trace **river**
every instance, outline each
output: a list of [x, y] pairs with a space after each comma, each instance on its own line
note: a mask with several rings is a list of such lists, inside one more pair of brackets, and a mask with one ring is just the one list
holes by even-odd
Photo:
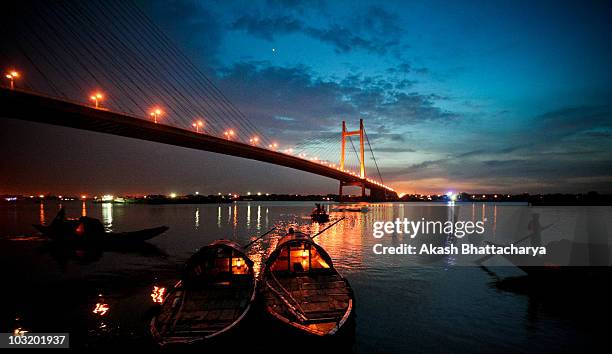
[[[64, 203], [68, 216], [86, 215], [100, 219], [109, 231], [127, 231], [162, 225], [171, 227], [166, 233], [150, 241], [146, 246], [128, 251], [95, 253], [49, 250], [31, 225], [50, 222], [59, 208], [57, 200], [39, 203], [21, 202], [0, 205], [0, 270], [4, 284], [0, 317], [1, 332], [11, 332], [17, 327], [33, 332], [71, 332], [71, 346], [82, 347], [149, 346], [148, 323], [152, 306], [151, 293], [154, 286], [169, 288], [177, 277], [184, 261], [200, 247], [218, 238], [228, 238], [244, 244], [272, 227], [284, 229], [292, 225], [306, 232], [317, 232], [323, 226], [312, 224], [308, 216], [314, 204], [305, 202], [239, 202], [231, 204], [180, 205], [98, 204], [73, 201]], [[447, 352], [451, 351], [508, 352], [538, 351], [555, 352], [592, 349], [609, 325], [601, 327], [596, 320], [608, 321], [610, 310], [607, 300], [597, 300], [596, 294], [587, 294], [588, 302], [566, 294], [533, 292], [530, 288], [506, 286], [503, 279], [522, 279], [525, 273], [514, 267], [493, 267], [493, 271], [474, 266], [460, 266], [444, 260], [427, 264], [403, 255], [375, 255], [371, 246], [380, 241], [372, 236], [372, 222], [379, 220], [392, 220], [396, 217], [421, 215], [432, 208], [449, 208], [443, 205], [398, 203], [371, 204], [367, 213], [332, 213], [332, 219], [343, 215], [347, 218], [316, 239], [330, 254], [336, 267], [350, 282], [356, 298], [356, 323], [354, 336], [344, 349], [357, 352]], [[500, 240], [514, 237], [517, 226], [504, 216], [514, 209], [492, 204], [469, 204], [462, 207], [468, 219], [489, 219], [486, 237]], [[247, 325], [247, 348], [253, 351], [284, 351], [276, 345], [275, 328], [253, 318]], [[542, 224], [553, 224], [549, 234], [572, 234], [577, 207], [540, 207]], [[277, 233], [255, 244], [249, 252], [257, 271], [279, 237]], [[103, 317], [92, 312], [100, 302], [109, 308]], [[398, 241], [395, 237], [384, 241], [390, 244]]]

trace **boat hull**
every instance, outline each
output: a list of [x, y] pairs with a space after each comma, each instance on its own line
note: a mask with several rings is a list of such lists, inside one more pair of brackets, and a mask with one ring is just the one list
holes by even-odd
[[70, 229], [57, 229], [47, 226], [38, 224], [34, 224], [33, 227], [37, 229], [42, 235], [54, 239], [60, 239], [64, 241], [85, 242], [110, 242], [114, 243], [129, 242], [144, 242], [162, 234], [167, 231], [170, 227], [163, 226], [135, 231], [119, 233], [105, 232], [100, 235], [91, 236], [87, 234], [83, 235], [79, 235]]
[[314, 222], [323, 223], [327, 222], [331, 219], [330, 218], [328, 214], [317, 214], [313, 213], [312, 215], [311, 213], [311, 218]]
[[293, 329], [300, 333], [317, 337], [328, 337], [340, 335], [354, 317], [354, 309], [353, 311], [354, 304], [352, 299], [350, 299], [349, 304], [344, 314], [338, 322], [334, 321], [330, 322], [320, 322], [316, 324], [305, 324], [295, 321], [295, 319], [291, 319], [278, 312], [276, 309], [269, 305], [265, 305], [265, 311], [271, 318], [285, 326], [289, 326]]
[[337, 335], [347, 324], [353, 316], [354, 308], [354, 299], [352, 290], [347, 280], [339, 274], [333, 266], [332, 261], [328, 254], [308, 236], [302, 234], [289, 236], [279, 242], [278, 246], [268, 259], [263, 273], [261, 290], [264, 309], [272, 318], [302, 333], [319, 337], [331, 337]]
[[[169, 336], [161, 334], [158, 329], [159, 324], [157, 316], [153, 317], [150, 323], [150, 332], [156, 343], [160, 346], [171, 346], [194, 345], [201, 344], [222, 336], [228, 335], [232, 332], [236, 331], [239, 326], [252, 310], [256, 297], [256, 281], [253, 280], [252, 295], [248, 300], [248, 304], [245, 309], [241, 312], [239, 316], [226, 326], [218, 330], [207, 333], [203, 332], [199, 333], [195, 331], [184, 335], [175, 335]], [[176, 292], [180, 290], [182, 286], [179, 282], [167, 297], [165, 301], [174, 301]], [[162, 306], [167, 305], [164, 300]]]
[[161, 346], [184, 345], [203, 343], [233, 332], [245, 318], [252, 308], [256, 298], [257, 283], [253, 270], [253, 263], [234, 242], [226, 240], [217, 240], [210, 245], [203, 247], [187, 261], [184, 277], [174, 287], [163, 301], [157, 315], [153, 317], [150, 323], [150, 332], [155, 341]]

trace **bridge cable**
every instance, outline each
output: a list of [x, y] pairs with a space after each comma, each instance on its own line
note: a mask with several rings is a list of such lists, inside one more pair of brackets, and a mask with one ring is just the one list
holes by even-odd
[[381, 184], [384, 184], [384, 182], [379, 168], [375, 157], [373, 151], [372, 147], [371, 145], [366, 131], [364, 127], [364, 134], [366, 138], [366, 142], [367, 142], [373, 159], [379, 176]]

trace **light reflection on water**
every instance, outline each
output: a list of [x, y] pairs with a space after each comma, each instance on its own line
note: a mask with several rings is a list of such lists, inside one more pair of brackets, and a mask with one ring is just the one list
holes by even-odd
[[198, 208], [196, 208], [195, 212], [195, 216], [194, 225], [196, 229], [199, 228], [200, 224], [200, 209]]
[[[357, 333], [355, 347], [356, 351], [429, 351], [438, 348], [441, 332], [448, 348], [469, 349], [487, 342], [490, 350], [512, 348], [517, 351], [562, 348], [565, 338], [585, 338], [578, 325], [566, 320], [557, 312], [552, 314], [539, 307], [534, 310], [532, 300], [524, 295], [498, 291], [493, 286], [491, 276], [477, 268], [456, 268], [454, 257], [447, 257], [435, 266], [422, 266], [427, 260], [399, 255], [375, 256], [371, 250], [373, 244], [379, 242], [396, 245], [406, 241], [404, 235], [394, 234], [379, 241], [372, 237], [372, 222], [382, 220], [433, 218], [475, 220], [488, 220], [487, 237], [503, 241], [523, 232], [514, 221], [517, 217], [512, 209], [493, 205], [468, 204], [452, 208], [444, 205], [410, 204], [371, 204], [369, 213], [332, 213], [332, 221], [343, 216], [347, 218], [315, 239], [332, 256], [335, 267], [351, 281], [357, 302]], [[218, 238], [227, 238], [245, 244], [273, 227], [285, 231], [289, 226], [314, 235], [326, 225], [312, 224], [308, 216], [313, 207], [312, 203], [286, 202], [246, 202], [224, 205], [141, 205], [65, 203], [68, 216], [87, 215], [101, 220], [107, 229], [118, 232], [164, 225], [170, 226], [170, 231], [150, 241], [168, 256], [107, 252], [96, 262], [84, 266], [70, 261], [62, 268], [49, 256], [36, 251], [39, 244], [7, 243], [0, 249], [1, 273], [4, 279], [14, 279], [13, 291], [8, 292], [10, 308], [3, 306], [2, 316], [13, 318], [18, 314], [23, 328], [51, 332], [73, 331], [78, 334], [81, 327], [100, 335], [114, 330], [113, 336], [145, 335], [147, 326], [144, 318], [151, 300], [152, 286], [171, 288], [184, 261], [200, 247]], [[50, 221], [58, 210], [57, 202], [18, 205], [11, 209], [0, 207], [0, 240], [20, 235], [28, 236], [35, 233], [30, 224]], [[576, 208], [539, 208], [543, 225], [553, 223], [551, 234], [573, 234]], [[254, 244], [248, 251], [256, 272], [260, 273], [267, 254], [277, 246], [281, 231]], [[103, 320], [91, 317], [101, 292], [109, 309]], [[35, 293], [43, 286], [49, 289], [46, 302], [55, 304], [46, 307]], [[30, 276], [17, 278], [11, 270], [18, 263], [20, 272]], [[448, 236], [442, 242], [454, 242]], [[510, 275], [518, 273], [508, 268]]]
[[45, 213], [44, 207], [44, 203], [42, 202], [40, 203], [39, 212], [39, 223], [42, 224], [46, 224]]
[[101, 220], [105, 228], [108, 232], [112, 232], [113, 230], [113, 203], [103, 203], [102, 206], [102, 218]]

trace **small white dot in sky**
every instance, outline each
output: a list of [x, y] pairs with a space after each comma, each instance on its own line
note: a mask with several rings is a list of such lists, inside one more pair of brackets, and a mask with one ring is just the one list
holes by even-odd
[[274, 48], [272, 48], [272, 52], [275, 52], [277, 50]]

